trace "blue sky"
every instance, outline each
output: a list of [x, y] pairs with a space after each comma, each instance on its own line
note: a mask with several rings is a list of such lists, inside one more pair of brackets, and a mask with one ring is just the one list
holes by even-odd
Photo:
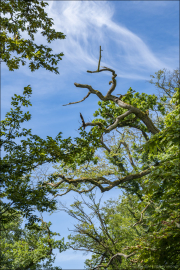
[[[32, 133], [43, 137], [50, 136], [55, 137], [59, 131], [63, 132], [63, 138], [78, 136], [78, 129], [81, 124], [79, 115], [80, 111], [84, 117], [85, 121], [92, 120], [94, 111], [98, 108], [98, 98], [92, 95], [82, 103], [68, 106], [61, 105], [80, 100], [87, 94], [87, 89], [75, 88], [74, 83], [88, 84], [105, 94], [109, 88], [108, 83], [111, 79], [111, 72], [105, 72], [91, 74], [85, 71], [90, 70], [95, 71], [98, 65], [99, 55], [99, 48], [101, 44], [102, 52], [101, 66], [106, 66], [116, 70], [117, 87], [113, 94], [124, 94], [131, 87], [138, 92], [144, 92], [148, 94], [157, 93], [156, 88], [147, 82], [154, 73], [161, 69], [166, 68], [171, 71], [178, 68], [179, 64], [179, 1], [49, 1], [49, 6], [45, 8], [48, 16], [54, 20], [54, 29], [66, 34], [66, 39], [57, 41], [47, 44], [43, 36], [37, 33], [35, 41], [39, 44], [46, 44], [52, 48], [56, 54], [63, 51], [64, 55], [59, 63], [59, 69], [60, 75], [56, 75], [48, 71], [41, 69], [33, 73], [25, 66], [13, 72], [9, 71], [3, 62], [1, 66], [1, 119], [4, 119], [5, 114], [10, 108], [11, 97], [15, 94], [22, 94], [24, 86], [31, 85], [33, 92], [31, 100], [33, 106], [29, 108], [33, 118], [22, 127], [32, 128]], [[54, 265], [60, 266], [64, 269], [83, 269], [85, 259], [90, 257], [90, 255], [83, 256], [81, 252], [67, 251], [57, 255]], [[44, 213], [44, 219], [53, 223], [51, 228], [66, 238], [69, 233], [67, 228], [73, 229], [74, 220], [61, 211], [50, 216]], [[110, 198], [118, 198], [120, 190], [114, 189], [103, 195], [103, 200]], [[69, 193], [60, 200], [69, 204], [73, 203], [73, 197], [77, 194]], [[24, 39], [27, 34], [23, 34]], [[99, 191], [97, 196], [101, 196]]]

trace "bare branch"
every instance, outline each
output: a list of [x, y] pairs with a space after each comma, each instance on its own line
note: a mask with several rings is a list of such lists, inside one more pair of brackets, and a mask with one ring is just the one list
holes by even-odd
[[85, 127], [85, 122], [83, 117], [81, 113], [80, 112], [80, 116], [82, 121], [82, 126], [85, 130], [86, 125]]
[[109, 89], [105, 97], [105, 98], [109, 98], [111, 94], [114, 90], [117, 84], [116, 79], [114, 79], [118, 76], [117, 75], [114, 70], [107, 67], [103, 67], [105, 68], [100, 70], [95, 71], [91, 71], [87, 70], [88, 73], [95, 73], [104, 71], [108, 71], [112, 72], [112, 81], [109, 81], [109, 85], [112, 84], [111, 88]]
[[100, 54], [99, 58], [98, 67], [97, 71], [99, 71], [101, 58], [101, 50], [102, 52], [101, 47], [100, 45]]
[[88, 93], [82, 100], [75, 102], [71, 102], [67, 104], [61, 106], [65, 106], [78, 103], [82, 102], [87, 98], [88, 98], [91, 93], [92, 92], [88, 92]]
[[70, 191], [74, 191], [80, 194], [83, 193], [91, 192], [96, 186], [94, 186], [91, 188], [86, 190], [82, 190], [80, 191], [76, 189], [70, 188], [71, 189], [66, 189], [68, 190], [64, 193], [60, 194], [57, 194], [53, 197], [62, 196], [70, 192]]
[[80, 112], [80, 116], [82, 121], [82, 126], [80, 126], [84, 128], [84, 129], [88, 126], [100, 126], [98, 127], [103, 128], [103, 124], [100, 122], [93, 123], [89, 122], [85, 123], [84, 119], [81, 113]]
[[75, 86], [81, 88], [85, 88], [89, 89], [90, 93], [95, 94], [100, 98], [100, 99], [106, 101], [104, 100], [109, 100], [105, 98], [100, 91], [93, 89], [92, 86], [84, 84], [82, 84], [74, 83]]
[[[90, 85], [74, 83], [74, 84], [76, 87], [85, 88], [89, 89], [90, 92], [97, 95], [101, 100], [105, 101], [110, 100], [114, 101], [117, 105], [124, 109], [127, 109], [129, 113], [126, 112], [125, 114], [127, 113], [121, 120], [126, 116], [127, 116], [131, 113], [133, 113], [135, 114], [137, 118], [141, 119], [142, 121], [148, 129], [152, 134], [155, 134], [159, 132], [159, 130], [154, 124], [147, 114], [140, 110], [140, 109], [133, 106], [124, 102], [117, 97], [110, 94], [110, 92], [112, 89], [109, 90], [106, 96], [103, 96], [101, 92], [92, 88]], [[119, 122], [117, 118], [115, 119]], [[116, 120], [115, 122], [117, 123]], [[116, 127], [115, 123], [114, 124]], [[112, 128], [111, 131], [113, 128], [112, 126]], [[121, 117], [120, 115], [119, 117]]]
[[114, 123], [107, 128], [105, 128], [103, 124], [100, 122], [94, 122], [96, 123], [89, 122], [85, 123], [83, 118], [82, 115], [80, 115], [82, 120], [82, 128], [83, 126], [85, 130], [85, 127], [90, 126], [99, 126], [100, 128], [104, 128], [104, 132], [106, 133], [110, 133], [109, 132], [117, 127], [120, 121], [124, 119], [124, 118], [132, 113], [131, 111], [128, 111], [123, 114], [117, 117]]

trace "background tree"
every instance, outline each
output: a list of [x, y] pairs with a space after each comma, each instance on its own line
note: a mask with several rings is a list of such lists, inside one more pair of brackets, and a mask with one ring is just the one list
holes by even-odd
[[[111, 270], [116, 269], [130, 269], [134, 265], [129, 259], [137, 256], [135, 252], [130, 253], [126, 251], [128, 247], [136, 243], [136, 238], [141, 235], [144, 228], [137, 229], [131, 225], [137, 221], [136, 216], [133, 216], [135, 211], [136, 215], [141, 210], [137, 208], [138, 197], [130, 195], [128, 198], [124, 196], [120, 196], [118, 200], [108, 200], [102, 207], [100, 204], [101, 198], [97, 204], [95, 201], [96, 194], [91, 192], [85, 199], [81, 195], [82, 201], [77, 200], [72, 204], [70, 209], [61, 203], [61, 208], [59, 209], [66, 212], [71, 216], [78, 220], [78, 224], [74, 226], [76, 230], [69, 230], [74, 232], [67, 237], [71, 241], [66, 244], [74, 250], [79, 250], [86, 253], [91, 252], [93, 253], [91, 260], [86, 260], [85, 264], [88, 269], [102, 269], [106, 268]], [[88, 202], [88, 196], [89, 198], [91, 202]]]
[[[1, 192], [0, 211], [2, 242], [6, 244], [1, 251], [1, 264], [6, 267], [6, 262], [10, 263], [10, 269], [19, 267], [21, 261], [24, 267], [29, 267], [25, 257], [23, 256], [24, 251], [18, 239], [13, 238], [14, 243], [13, 246], [6, 242], [5, 232], [7, 227], [12, 225], [19, 215], [27, 222], [26, 227], [29, 231], [29, 234], [34, 234], [43, 240], [37, 243], [33, 252], [27, 254], [29, 263], [31, 263], [31, 269], [34, 269], [43, 259], [49, 259], [51, 264], [53, 256], [51, 249], [44, 254], [42, 248], [48, 247], [47, 235], [47, 230], [41, 230], [41, 234], [37, 234], [34, 230], [33, 226], [40, 221], [37, 213], [41, 213], [45, 211], [51, 211], [56, 209], [56, 200], [52, 198], [57, 192], [50, 187], [43, 185], [44, 181], [37, 179], [33, 182], [31, 177], [34, 169], [46, 163], [56, 162], [61, 160], [71, 162], [75, 157], [75, 153], [70, 143], [71, 139], [61, 140], [61, 131], [54, 140], [49, 135], [45, 141], [38, 136], [32, 134], [31, 129], [26, 129], [21, 126], [24, 122], [31, 120], [31, 114], [23, 110], [26, 107], [31, 106], [30, 97], [32, 93], [30, 85], [24, 87], [23, 95], [19, 95], [15, 94], [12, 98], [12, 107], [1, 122], [0, 139], [0, 145], [3, 149], [5, 153], [0, 162], [1, 170]], [[43, 9], [47, 4], [42, 1], [21, 1], [1, 1], [0, 6], [0, 10], [6, 17], [1, 16], [1, 31], [0, 35], [1, 41], [1, 58], [11, 71], [19, 68], [19, 63], [25, 64], [24, 59], [30, 59], [29, 68], [33, 71], [37, 69], [41, 66], [50, 71], [58, 72], [57, 67], [55, 67], [63, 54], [51, 54], [52, 49], [42, 45], [38, 45], [33, 42], [35, 34], [39, 28], [43, 29], [42, 35], [47, 37], [48, 43], [57, 38], [64, 39], [65, 35], [50, 28], [53, 24], [52, 19], [48, 18]], [[31, 38], [24, 40], [21, 36], [20, 31], [26, 31]], [[59, 245], [59, 243], [50, 238], [53, 249]], [[90, 147], [86, 150], [92, 156], [91, 149], [94, 147]], [[13, 51], [20, 55], [19, 57], [12, 56]], [[76, 151], [78, 155], [81, 150], [81, 144]], [[21, 230], [20, 223], [17, 223], [18, 230]], [[8, 262], [6, 254], [11, 257]], [[9, 254], [8, 250], [15, 247]], [[8, 36], [14, 33], [14, 37]], [[20, 143], [17, 143], [17, 139], [20, 139]], [[50, 231], [50, 237], [54, 234]], [[61, 245], [63, 244], [63, 240], [61, 240]], [[26, 247], [30, 244], [26, 243]], [[18, 260], [14, 261], [15, 257]]]

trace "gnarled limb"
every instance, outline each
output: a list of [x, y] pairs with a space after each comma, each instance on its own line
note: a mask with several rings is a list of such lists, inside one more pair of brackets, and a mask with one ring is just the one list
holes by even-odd
[[89, 73], [93, 73], [105, 71], [109, 71], [112, 72], [112, 81], [109, 81], [109, 85], [113, 84], [112, 85], [110, 89], [109, 89], [105, 97], [105, 98], [109, 98], [111, 94], [114, 90], [117, 84], [116, 79], [114, 79], [118, 76], [117, 75], [114, 70], [104, 66], [104, 67], [105, 68], [98, 71], [88, 71], [90, 70], [86, 71]]
[[[93, 89], [90, 85], [74, 83], [75, 86], [81, 88], [87, 88], [89, 91], [87, 95], [80, 101], [76, 102], [72, 102], [66, 105], [68, 105], [78, 103], [83, 101], [91, 94], [95, 94], [103, 101], [111, 100], [112, 101], [122, 108], [127, 110], [129, 111], [122, 115], [117, 117], [113, 125], [109, 128], [108, 132], [109, 132], [116, 127], [116, 124], [130, 114], [135, 114], [137, 118], [138, 118], [144, 123], [150, 133], [155, 134], [159, 132], [159, 130], [154, 124], [147, 114], [135, 107], [122, 101], [121, 98], [112, 95], [113, 90], [114, 91], [117, 84], [115, 79], [117, 75], [114, 70], [107, 67], [104, 67], [104, 69], [99, 69], [101, 57], [101, 46], [100, 48], [100, 56], [99, 60], [98, 69], [95, 71], [86, 71], [89, 73], [95, 73], [104, 71], [108, 71], [112, 72], [112, 79], [113, 80], [108, 83], [113, 85], [111, 87], [108, 91], [104, 97], [100, 91]], [[91, 124], [90, 123], [86, 123], [86, 126]]]

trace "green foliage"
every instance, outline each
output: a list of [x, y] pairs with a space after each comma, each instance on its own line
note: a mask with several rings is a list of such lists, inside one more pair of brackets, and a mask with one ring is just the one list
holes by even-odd
[[[32, 186], [30, 179], [32, 171], [38, 166], [47, 163], [60, 161], [73, 167], [75, 159], [78, 164], [82, 164], [87, 159], [92, 159], [95, 163], [97, 158], [93, 158], [94, 148], [99, 142], [95, 139], [90, 147], [90, 144], [92, 137], [84, 131], [81, 132], [83, 138], [75, 138], [75, 145], [70, 138], [62, 140], [61, 137], [61, 132], [53, 139], [47, 135], [47, 139], [43, 139], [38, 136], [31, 133], [31, 129], [21, 128], [21, 126], [25, 121], [29, 121], [31, 118], [30, 112], [23, 112], [22, 107], [32, 106], [31, 105], [29, 98], [31, 94], [31, 86], [24, 87], [23, 97], [15, 94], [12, 98], [12, 104], [13, 108], [6, 114], [5, 119], [1, 121], [1, 144], [4, 148], [5, 154], [1, 161], [1, 185], [2, 191], [1, 198], [5, 197], [12, 202], [11, 212], [14, 213], [14, 210], [19, 210], [23, 212], [26, 217], [32, 221], [35, 220], [35, 216], [31, 215], [34, 206], [40, 212], [56, 209], [56, 199], [49, 200], [49, 195], [56, 196], [57, 191], [48, 186], [45, 187], [42, 180], [38, 181], [35, 186]], [[6, 208], [11, 203], [5, 203], [1, 202], [2, 206]], [[7, 216], [2, 219], [3, 223], [7, 221]], [[21, 139], [19, 144], [17, 142], [17, 138]], [[54, 182], [53, 177], [51, 177], [51, 182]]]
[[[144, 148], [145, 149], [150, 148], [149, 155], [153, 154], [162, 164], [155, 170], [153, 170], [152, 173], [145, 182], [144, 189], [143, 191], [145, 200], [149, 201], [153, 200], [155, 208], [150, 218], [146, 223], [149, 227], [149, 233], [140, 239], [139, 240], [142, 244], [142, 249], [140, 253], [139, 259], [144, 261], [145, 265], [153, 265], [157, 264], [168, 265], [178, 270], [180, 258], [179, 247], [180, 230], [179, 232], [180, 214], [180, 207], [179, 192], [180, 188], [179, 161], [180, 157], [179, 148], [180, 121], [179, 116], [179, 88], [178, 87], [172, 98], [173, 102], [177, 104], [176, 108], [164, 118], [166, 126], [165, 129], [151, 139]], [[157, 144], [159, 148], [163, 147], [163, 151], [155, 151]]]
[[[54, 23], [52, 18], [48, 18], [47, 13], [43, 10], [48, 3], [41, 1], [34, 0], [30, 1], [10, 0], [11, 1], [2, 0], [0, 5], [0, 9], [1, 15], [6, 15], [1, 17], [1, 31], [0, 35], [1, 43], [1, 59], [5, 61], [10, 71], [14, 71], [14, 70], [19, 68], [20, 63], [24, 66], [28, 58], [29, 62], [29, 67], [32, 72], [42, 67], [57, 74], [59, 74], [57, 66], [58, 62], [62, 59], [63, 53], [56, 54], [52, 54], [52, 49], [47, 46], [43, 45], [38, 45], [32, 41], [34, 41], [34, 34], [38, 32], [39, 29], [42, 29], [41, 34], [47, 38], [47, 42], [50, 43], [54, 40], [59, 39], [65, 39], [65, 35], [60, 32], [56, 32], [52, 27]], [[20, 32], [26, 32], [31, 39], [23, 39]], [[13, 51], [17, 53], [18, 57], [12, 55]]]
[[[1, 244], [1, 252], [0, 257], [1, 269], [4, 270], [10, 269], [13, 270], [25, 269], [38, 270], [44, 269], [47, 267], [51, 267], [52, 270], [59, 270], [62, 268], [53, 268], [52, 264], [55, 258], [52, 252], [53, 249], [58, 248], [61, 253], [63, 251], [67, 248], [64, 244], [64, 239], [58, 240], [54, 240], [53, 236], [60, 234], [54, 233], [49, 229], [51, 223], [45, 224], [47, 223], [43, 222], [39, 225], [35, 223], [29, 228], [22, 228], [22, 215], [16, 211], [16, 215], [13, 220], [4, 226], [0, 236]], [[44, 261], [46, 258], [46, 264]]]
[[[34, 213], [35, 209], [40, 212], [56, 210], [56, 202], [53, 197], [51, 201], [49, 196], [53, 196], [57, 193], [52, 188], [43, 186], [44, 182], [40, 179], [33, 183], [31, 178], [33, 171], [36, 167], [45, 163], [50, 163], [65, 157], [63, 150], [64, 144], [61, 138], [61, 131], [53, 140], [50, 136], [45, 140], [31, 133], [31, 129], [22, 128], [23, 123], [31, 119], [30, 111], [24, 112], [24, 107], [32, 106], [29, 98], [32, 93], [30, 85], [24, 87], [23, 96], [15, 94], [11, 101], [12, 108], [6, 114], [5, 119], [1, 121], [0, 144], [5, 153], [0, 162], [1, 168], [1, 192], [0, 196], [1, 242], [0, 264], [2, 269], [8, 269], [17, 270], [24, 269], [39, 270], [43, 267], [50, 267], [55, 270], [60, 270], [61, 268], [51, 266], [54, 260], [53, 249], [58, 248], [60, 252], [65, 250], [64, 239], [54, 241], [53, 236], [60, 235], [49, 230], [51, 223], [45, 223], [42, 219], [42, 224], [38, 226], [39, 218]], [[42, 36], [46, 36], [48, 43], [56, 39], [65, 39], [65, 35], [60, 32], [56, 32], [52, 27], [53, 23], [52, 19], [48, 17], [43, 8], [48, 4], [42, 1], [33, 0], [31, 1], [9, 0], [11, 1], [2, 0], [0, 4], [1, 19], [0, 48], [0, 54], [1, 60], [5, 62], [10, 72], [19, 68], [20, 64], [25, 65], [28, 58], [29, 62], [29, 67], [32, 72], [42, 67], [59, 75], [57, 67], [59, 60], [62, 60], [63, 53], [53, 54], [52, 49], [47, 46], [34, 44], [34, 35], [40, 28]], [[23, 39], [20, 32], [26, 32], [31, 39]], [[23, 217], [27, 223], [24, 229], [21, 228]], [[12, 55], [15, 51], [18, 57]], [[46, 263], [40, 264], [46, 260]]]

